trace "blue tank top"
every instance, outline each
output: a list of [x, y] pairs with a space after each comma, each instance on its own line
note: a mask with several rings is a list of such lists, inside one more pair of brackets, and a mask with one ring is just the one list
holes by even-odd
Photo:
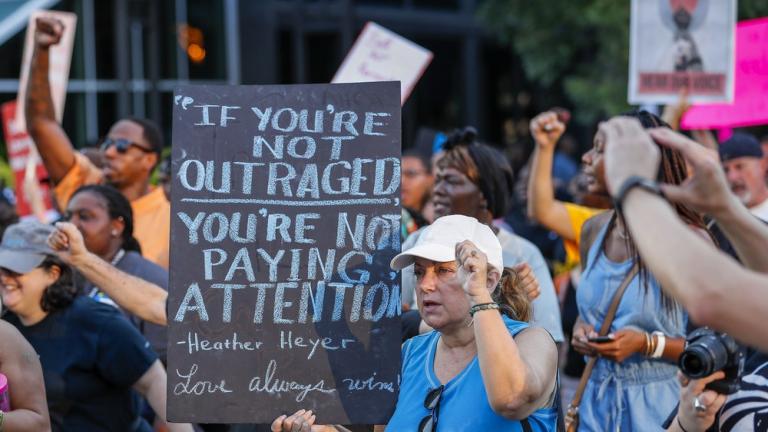
[[[445, 385], [440, 402], [437, 432], [441, 432], [474, 430], [481, 431], [523, 431], [520, 421], [507, 419], [495, 413], [489, 404], [480, 369], [478, 359], [476, 355], [471, 362], [455, 377]], [[402, 349], [402, 375], [400, 391], [395, 411], [387, 426], [386, 431], [416, 431], [420, 421], [431, 413], [423, 406], [427, 393], [441, 385], [434, 371], [434, 360], [439, 334], [436, 330], [407, 340]], [[537, 410], [527, 419], [532, 431], [555, 431], [557, 416], [556, 409], [551, 407]], [[504, 317], [504, 321], [510, 333], [514, 336], [530, 325]]]

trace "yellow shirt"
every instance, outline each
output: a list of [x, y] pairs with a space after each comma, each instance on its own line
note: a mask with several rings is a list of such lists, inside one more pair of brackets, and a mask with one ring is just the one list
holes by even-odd
[[577, 264], [580, 262], [579, 247], [579, 242], [583, 225], [588, 219], [606, 210], [582, 206], [571, 203], [564, 203], [575, 235], [576, 241], [565, 240], [564, 242], [567, 258], [567, 263]]
[[[169, 265], [170, 219], [170, 204], [161, 188], [153, 188], [151, 192], [131, 202], [134, 222], [134, 235], [142, 247], [142, 255], [147, 259], [167, 269]], [[80, 153], [75, 153], [75, 164], [53, 190], [60, 207], [65, 207], [74, 192], [81, 186], [91, 184], [99, 184], [104, 182], [103, 172]]]

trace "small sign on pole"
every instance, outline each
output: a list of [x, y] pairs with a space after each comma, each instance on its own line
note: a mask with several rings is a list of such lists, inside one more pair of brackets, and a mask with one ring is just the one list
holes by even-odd
[[687, 89], [689, 102], [694, 103], [727, 102], [733, 100], [733, 79], [735, 43], [736, 0], [632, 0], [631, 9], [630, 41], [629, 84], [629, 104], [665, 104], [678, 102], [681, 89]]
[[333, 78], [332, 83], [348, 83], [386, 81], [401, 81], [401, 105], [404, 104], [416, 84], [433, 58], [432, 52], [373, 22], [368, 22]]

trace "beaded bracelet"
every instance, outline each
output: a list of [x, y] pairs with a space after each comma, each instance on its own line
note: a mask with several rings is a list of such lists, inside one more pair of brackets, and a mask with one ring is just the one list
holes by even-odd
[[470, 311], [470, 315], [473, 316], [479, 311], [485, 310], [496, 309], [496, 310], [500, 309], [499, 305], [494, 302], [490, 302], [492, 303], [485, 303], [477, 304], [471, 307]]

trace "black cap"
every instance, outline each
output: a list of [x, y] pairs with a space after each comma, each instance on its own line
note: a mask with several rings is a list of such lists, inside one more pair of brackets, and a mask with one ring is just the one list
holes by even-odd
[[764, 154], [759, 142], [756, 137], [750, 134], [739, 132], [735, 132], [733, 136], [721, 144], [719, 148], [720, 157], [723, 162], [725, 162], [735, 158], [748, 157], [762, 158]]

